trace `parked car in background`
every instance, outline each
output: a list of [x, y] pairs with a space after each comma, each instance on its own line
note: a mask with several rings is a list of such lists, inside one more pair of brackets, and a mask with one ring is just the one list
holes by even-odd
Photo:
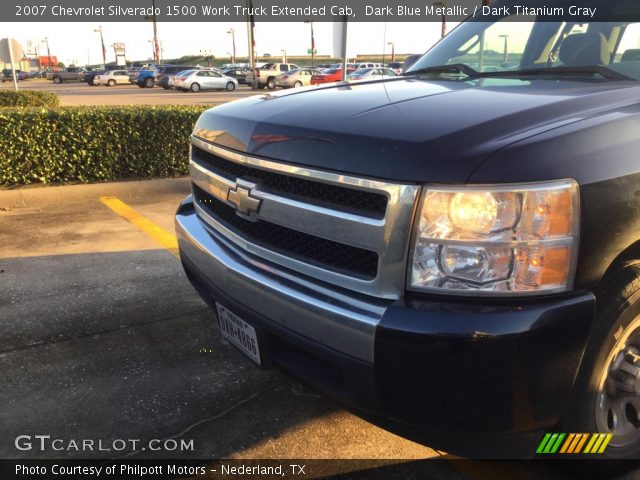
[[396, 74], [398, 74], [402, 73], [403, 69], [403, 62], [389, 62], [387, 65], [387, 67], [392, 69]]
[[155, 84], [155, 73], [157, 69], [166, 66], [164, 65], [150, 65], [152, 66], [145, 67], [139, 70], [135, 76], [135, 84], [142, 88], [153, 88]]
[[193, 71], [200, 70], [209, 70], [207, 69], [201, 69], [193, 67], [182, 71], [177, 73], [174, 75], [168, 76], [167, 85], [170, 89], [175, 89], [175, 85], [176, 79], [180, 77], [184, 77], [188, 75]]
[[402, 72], [406, 72], [422, 55], [418, 54], [412, 54], [405, 58], [405, 60], [402, 66]]
[[[313, 74], [310, 80], [310, 85], [315, 85], [327, 83], [337, 82], [342, 80], [342, 68], [329, 68], [331, 69], [326, 69], [321, 72], [317, 74]], [[347, 74], [348, 74], [356, 70], [347, 68]]]
[[101, 75], [105, 73], [105, 70], [96, 70], [92, 71], [86, 72], [84, 76], [84, 80], [88, 85], [93, 86], [97, 86], [98, 84], [95, 79], [98, 75]]
[[53, 81], [53, 83], [59, 84], [66, 81], [84, 81], [85, 69], [78, 67], [69, 67], [69, 68], [58, 70], [60, 71], [51, 72], [47, 73], [47, 79]]
[[223, 70], [223, 74], [230, 77], [235, 78], [238, 82], [238, 84], [247, 84], [247, 75], [251, 72], [250, 68], [246, 67], [236, 67]]
[[212, 90], [214, 89], [232, 91], [237, 88], [238, 82], [235, 78], [224, 75], [218, 71], [214, 70], [192, 70], [182, 71], [179, 76], [175, 76], [174, 81], [174, 87], [176, 90], [198, 92], [202, 90]]
[[301, 68], [299, 69], [290, 71], [277, 77], [276, 78], [276, 86], [283, 88], [296, 88], [311, 85], [311, 79], [313, 75], [317, 75], [322, 73], [320, 69]]
[[255, 69], [255, 72], [249, 72], [246, 77], [247, 85], [252, 86], [255, 78], [259, 89], [265, 88], [272, 89], [276, 88], [276, 82], [275, 80], [277, 76], [285, 72], [299, 69], [300, 67], [294, 64], [284, 63], [268, 63], [260, 67]]
[[183, 71], [188, 70], [192, 70], [199, 69], [199, 67], [184, 65], [168, 65], [157, 68], [154, 74], [154, 83], [156, 86], [160, 86], [165, 89], [169, 89], [170, 88], [168, 84], [169, 77]]
[[347, 75], [347, 81], [352, 82], [366, 80], [372, 80], [386, 78], [396, 77], [398, 76], [395, 71], [390, 68], [386, 67], [382, 67], [378, 68], [368, 68], [357, 70]]
[[[4, 69], [2, 72], [1, 80], [2, 82], [9, 81], [13, 81], [13, 74], [11, 69]], [[25, 72], [21, 70], [15, 70], [17, 80], [24, 80], [28, 78], [28, 74]]]
[[118, 84], [129, 84], [129, 72], [126, 70], [112, 70], [95, 76], [94, 83], [98, 85], [114, 86]]
[[347, 64], [347, 68], [350, 69], [356, 70], [368, 68], [379, 68], [384, 66], [384, 65], [380, 63], [367, 62], [364, 62], [360, 63], [351, 63]]
[[136, 67], [131, 67], [128, 69], [129, 73], [129, 83], [134, 84], [136, 83], [139, 73], [139, 71], [143, 69], [145, 67], [138, 66]]

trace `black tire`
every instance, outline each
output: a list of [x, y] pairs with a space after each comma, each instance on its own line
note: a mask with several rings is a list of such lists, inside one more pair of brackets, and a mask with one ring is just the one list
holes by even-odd
[[275, 79], [274, 77], [269, 77], [267, 80], [267, 81], [266, 85], [269, 90], [272, 90], [276, 88], [276, 84]]
[[303, 83], [300, 81], [296, 81], [294, 84], [294, 88], [298, 88], [303, 87]]
[[112, 79], [110, 79], [109, 81], [108, 79], [107, 86], [112, 87], [116, 85], [116, 81]]
[[195, 82], [191, 84], [190, 88], [191, 92], [196, 93], [198, 93], [200, 90], [201, 89], [199, 84]]
[[172, 89], [168, 86], [163, 86], [163, 89], [168, 90]]
[[226, 91], [230, 91], [228, 92], [234, 91], [236, 87], [234, 83], [232, 82], [228, 82], [226, 85]]
[[622, 364], [640, 367], [640, 346], [640, 262], [631, 262], [622, 266], [617, 272], [606, 279], [596, 293], [597, 307], [594, 323], [572, 396], [558, 431], [614, 433], [613, 437], [604, 453], [596, 456], [600, 459], [640, 459], [640, 395], [625, 392], [619, 377], [631, 381], [619, 368]]
[[154, 86], [154, 79], [150, 77], [149, 77], [144, 80], [144, 86], [147, 88], [153, 88]]
[[138, 83], [135, 84], [138, 86], [140, 87], [138, 88], [146, 88], [144, 84]]
[[53, 83], [57, 84], [61, 84], [62, 83], [62, 79], [59, 77], [54, 77], [53, 79]]
[[260, 89], [264, 89], [266, 86], [266, 84], [258, 84], [258, 88]]

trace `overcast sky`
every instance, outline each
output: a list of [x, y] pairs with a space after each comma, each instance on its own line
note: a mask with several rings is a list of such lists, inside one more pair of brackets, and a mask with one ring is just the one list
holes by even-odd
[[[39, 45], [41, 55], [46, 55], [46, 45], [39, 43], [48, 36], [52, 56], [65, 63], [90, 64], [102, 63], [99, 34], [93, 31], [100, 25], [92, 23], [0, 23], [0, 38], [9, 37], [17, 38], [27, 50], [27, 40]], [[246, 23], [178, 23], [158, 22], [158, 34], [164, 53], [164, 58], [176, 58], [190, 54], [211, 53], [217, 57], [228, 57], [232, 49], [231, 35], [226, 32], [232, 27], [236, 32], [236, 56], [246, 56], [248, 48]], [[394, 42], [396, 53], [423, 53], [440, 38], [440, 23], [349, 23], [349, 55], [391, 53], [391, 48], [386, 42]], [[273, 23], [259, 21], [256, 25], [256, 48], [258, 55], [269, 54], [278, 57], [285, 48], [289, 55], [306, 54], [310, 44], [310, 26], [301, 22]], [[152, 57], [152, 45], [149, 41], [153, 35], [151, 22], [134, 23], [103, 23], [103, 29], [108, 62], [115, 59], [111, 43], [125, 42], [128, 60], [145, 60]], [[333, 53], [333, 23], [315, 21], [314, 28], [316, 47], [320, 55]], [[449, 24], [449, 30], [455, 25]]]

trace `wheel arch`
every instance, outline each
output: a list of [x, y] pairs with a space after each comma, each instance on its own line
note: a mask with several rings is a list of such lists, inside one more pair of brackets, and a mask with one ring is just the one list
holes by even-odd
[[640, 240], [637, 240], [625, 248], [613, 259], [605, 270], [598, 284], [598, 289], [601, 289], [608, 281], [625, 268], [631, 265], [640, 263]]

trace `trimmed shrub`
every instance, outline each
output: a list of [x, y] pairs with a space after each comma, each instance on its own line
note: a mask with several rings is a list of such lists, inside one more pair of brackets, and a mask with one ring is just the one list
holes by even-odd
[[8, 186], [20, 184], [106, 181], [129, 178], [180, 176], [188, 174], [188, 157], [189, 137], [199, 114], [209, 107], [203, 106], [119, 106], [115, 107], [63, 107], [55, 109], [0, 109], [0, 185]]
[[16, 91], [0, 91], [0, 107], [46, 107], [51, 108], [58, 107], [60, 102], [58, 96], [52, 92], [42, 91], [32, 91], [28, 90]]

